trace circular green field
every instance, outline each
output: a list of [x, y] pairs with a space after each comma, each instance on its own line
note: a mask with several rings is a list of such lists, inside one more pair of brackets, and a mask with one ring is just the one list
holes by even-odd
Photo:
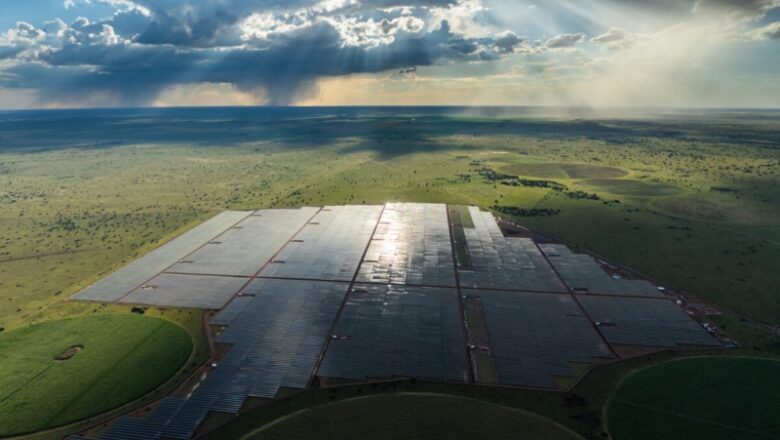
[[161, 319], [135, 315], [107, 315], [81, 317], [41, 323], [0, 335], [0, 437], [55, 427], [98, 414], [132, 400], [154, 389], [172, 376], [187, 360], [192, 350], [192, 340], [186, 331], [177, 325]]
[[581, 439], [576, 434], [551, 421], [527, 412], [472, 399], [439, 395], [405, 393], [354, 398], [308, 409], [271, 423], [242, 439], [247, 440], [315, 439], [332, 440], [342, 439], [391, 440], [438, 439], [447, 440], [466, 439], [471, 440], [480, 439], [567, 440]]
[[700, 439], [714, 440], [737, 439], [743, 440], [775, 439], [780, 438], [780, 361], [752, 358], [710, 358], [706, 357], [675, 361], [640, 371], [630, 376], [621, 384], [608, 404], [607, 417], [609, 430], [614, 440], [655, 440]]
[[629, 173], [622, 169], [613, 167], [584, 164], [562, 163], [519, 163], [517, 164], [508, 164], [501, 167], [500, 170], [505, 173], [516, 174], [522, 177], [530, 177], [568, 179], [605, 179], [623, 177]]
[[662, 183], [650, 182], [628, 179], [592, 179], [582, 182], [599, 190], [618, 195], [641, 197], [657, 197], [677, 195], [683, 193], [682, 189], [675, 186]]

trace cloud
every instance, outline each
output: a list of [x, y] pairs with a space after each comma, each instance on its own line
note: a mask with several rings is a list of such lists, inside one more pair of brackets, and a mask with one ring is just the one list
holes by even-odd
[[[444, 21], [431, 31], [423, 31], [413, 16], [396, 20], [355, 22], [317, 20], [279, 34], [259, 47], [247, 45], [238, 49], [194, 49], [167, 44], [161, 45], [142, 44], [121, 38], [110, 25], [79, 19], [65, 29], [56, 31], [62, 36], [59, 47], [42, 51], [32, 60], [7, 69], [5, 78], [0, 78], [0, 87], [27, 88], [39, 90], [42, 96], [61, 102], [78, 102], [88, 96], [97, 96], [107, 100], [109, 104], [140, 105], [153, 102], [160, 92], [175, 85], [206, 83], [233, 84], [238, 92], [263, 96], [271, 104], [290, 104], [316, 93], [316, 79], [320, 77], [379, 72], [411, 66], [426, 66], [441, 62], [473, 62], [494, 59], [499, 56], [492, 47], [508, 48], [514, 39], [507, 33], [497, 39], [488, 37], [477, 39], [461, 37], [452, 32], [448, 22]], [[42, 31], [22, 25], [24, 35], [39, 35]]]
[[780, 22], [775, 22], [748, 32], [747, 35], [749, 39], [760, 41], [769, 40], [780, 40]]
[[780, 6], [780, 1], [776, 0], [610, 0], [611, 3], [618, 5], [625, 5], [659, 12], [675, 14], [727, 14], [751, 17], [761, 16], [773, 8]]
[[776, 0], [695, 0], [692, 10], [694, 12], [724, 12], [752, 17], [759, 16], [776, 7], [780, 6], [780, 2]]
[[526, 40], [518, 36], [512, 32], [506, 32], [496, 36], [495, 42], [494, 44], [497, 50], [502, 53], [513, 53], [518, 46]]
[[620, 28], [611, 28], [606, 32], [604, 33], [592, 38], [590, 41], [599, 44], [612, 43], [624, 40], [630, 35], [628, 32]]
[[572, 47], [581, 42], [585, 39], [585, 33], [575, 33], [573, 34], [562, 34], [551, 38], [545, 42], [545, 46], [551, 48], [568, 48]]

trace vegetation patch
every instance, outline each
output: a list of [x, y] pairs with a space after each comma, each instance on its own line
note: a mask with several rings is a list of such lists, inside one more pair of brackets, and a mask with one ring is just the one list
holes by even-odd
[[528, 412], [472, 399], [429, 394], [396, 393], [355, 398], [311, 408], [276, 421], [242, 438], [246, 440], [265, 439], [353, 439], [357, 438], [370, 440], [411, 439], [516, 439], [521, 432], [524, 440], [570, 440], [582, 438], [571, 431], [549, 420]]
[[560, 209], [540, 208], [522, 208], [510, 206], [501, 206], [495, 205], [490, 208], [502, 214], [517, 217], [543, 217], [559, 215], [561, 211]]
[[726, 194], [714, 192], [702, 192], [695, 195], [660, 199], [652, 203], [655, 207], [674, 215], [713, 221], [752, 225], [765, 224], [775, 225], [780, 219], [780, 210], [769, 206], [763, 206], [744, 199], [739, 199], [730, 194]]
[[780, 434], [780, 418], [776, 417], [780, 404], [780, 362], [774, 360], [755, 358], [700, 357], [669, 362], [640, 371], [627, 377], [610, 400], [607, 407], [609, 432], [615, 440], [669, 440], [698, 438], [719, 440], [724, 439], [761, 439], [778, 438]]
[[629, 179], [591, 179], [583, 182], [585, 184], [613, 194], [634, 197], [648, 197], [671, 196], [682, 193], [681, 189], [675, 186], [667, 184]]
[[600, 179], [617, 178], [626, 176], [628, 172], [622, 169], [613, 167], [586, 164], [564, 163], [522, 163], [518, 164], [508, 164], [501, 167], [500, 170], [505, 173], [513, 174], [517, 176], [529, 176], [542, 178], [583, 179]]
[[149, 392], [173, 376], [189, 357], [192, 349], [192, 340], [184, 329], [166, 320], [132, 314], [123, 315], [103, 314], [40, 323], [5, 333], [0, 338], [0, 436], [7, 436], [60, 426], [98, 414], [133, 400]]

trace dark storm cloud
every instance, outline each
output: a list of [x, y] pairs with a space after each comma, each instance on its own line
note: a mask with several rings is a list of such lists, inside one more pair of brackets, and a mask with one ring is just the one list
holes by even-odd
[[[236, 24], [254, 12], [260, 11], [269, 12], [292, 12], [308, 8], [310, 13], [319, 8], [325, 7], [321, 2], [309, 0], [206, 0], [195, 2], [188, 0], [137, 0], [135, 3], [148, 9], [151, 13], [147, 27], [138, 35], [137, 42], [145, 44], [166, 44], [199, 46], [199, 47], [236, 45], [241, 43], [235, 28]], [[408, 7], [422, 8], [427, 7], [445, 7], [456, 2], [450, 0], [368, 0], [351, 4], [345, 1], [341, 6], [335, 1], [330, 5], [340, 12], [369, 17], [377, 13], [377, 9]]]
[[498, 36], [495, 40], [495, 46], [499, 52], [504, 53], [513, 53], [518, 46], [525, 41], [525, 40], [515, 34], [511, 32], [508, 32]]
[[150, 102], [164, 89], [172, 85], [206, 82], [234, 84], [241, 91], [264, 90], [270, 103], [286, 104], [305, 97], [314, 90], [314, 83], [317, 77], [379, 72], [409, 66], [430, 65], [442, 59], [460, 61], [491, 59], [481, 50], [481, 42], [456, 36], [451, 31], [447, 22], [443, 21], [437, 29], [427, 33], [410, 33], [399, 31], [392, 43], [374, 47], [344, 46], [338, 31], [330, 24], [322, 22], [280, 37], [270, 46], [263, 49], [218, 50], [214, 49], [183, 49], [172, 45], [112, 44], [66, 44], [60, 49], [42, 54], [37, 63], [25, 63], [6, 70], [8, 75], [0, 80], [1, 87], [37, 89], [51, 101], [76, 102], [91, 94], [114, 99], [125, 104], [136, 105]]

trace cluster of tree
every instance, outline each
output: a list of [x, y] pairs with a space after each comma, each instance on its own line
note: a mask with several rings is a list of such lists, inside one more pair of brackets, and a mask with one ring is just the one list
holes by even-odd
[[564, 185], [554, 181], [540, 180], [535, 180], [519, 178], [513, 178], [501, 181], [501, 184], [505, 185], [514, 186], [534, 187], [541, 188], [547, 188], [551, 189], [555, 191], [562, 191], [568, 188]]
[[568, 188], [564, 185], [555, 181], [541, 180], [537, 180], [521, 178], [510, 174], [499, 173], [488, 167], [480, 167], [477, 171], [480, 175], [488, 181], [498, 182], [504, 185], [543, 188], [549, 188], [558, 191], [562, 191]]
[[508, 206], [503, 206], [493, 205], [492, 209], [503, 214], [516, 217], [546, 217], [559, 215], [561, 211], [560, 209], [541, 208], [529, 208], [531, 209]]
[[565, 193], [567, 197], [574, 199], [597, 200], [601, 199], [599, 195], [594, 193], [589, 193], [582, 191], [567, 191]]

